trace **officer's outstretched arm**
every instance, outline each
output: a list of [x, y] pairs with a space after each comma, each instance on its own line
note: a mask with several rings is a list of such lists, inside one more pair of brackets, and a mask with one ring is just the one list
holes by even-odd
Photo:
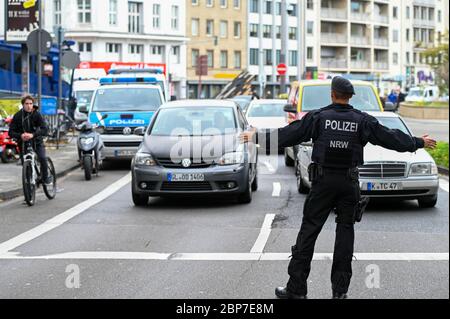
[[276, 131], [276, 134], [278, 134], [278, 143], [279, 147], [287, 147], [297, 145], [303, 142], [306, 142], [310, 140], [312, 136], [313, 126], [313, 112], [311, 112], [306, 115], [300, 120], [295, 121], [291, 122], [288, 126], [281, 128]]
[[375, 145], [378, 145], [388, 149], [394, 150], [400, 152], [414, 152], [418, 149], [424, 147], [424, 139], [412, 136], [411, 136], [398, 129], [391, 129], [379, 123], [377, 119], [371, 116], [368, 116], [363, 123], [363, 128], [362, 132], [365, 142], [369, 142]]

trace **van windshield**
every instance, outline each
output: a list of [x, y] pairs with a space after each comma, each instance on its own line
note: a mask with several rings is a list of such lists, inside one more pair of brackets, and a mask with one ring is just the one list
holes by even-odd
[[118, 88], [98, 89], [94, 99], [92, 111], [97, 112], [102, 112], [141, 111], [156, 111], [162, 103], [160, 94], [158, 88], [134, 88], [131, 86], [126, 88]]
[[[332, 103], [331, 98], [331, 85], [318, 85], [316, 86], [305, 86], [303, 89], [301, 109], [303, 111], [309, 111], [319, 109], [329, 105]], [[364, 111], [380, 111], [380, 107], [374, 91], [370, 86], [360, 85], [354, 85], [356, 95], [350, 100], [350, 104], [356, 109]]]
[[75, 96], [77, 100], [77, 104], [80, 105], [87, 105], [89, 108], [91, 101], [91, 99], [93, 95], [94, 91], [92, 90], [87, 90], [83, 91], [77, 91], [75, 92]]

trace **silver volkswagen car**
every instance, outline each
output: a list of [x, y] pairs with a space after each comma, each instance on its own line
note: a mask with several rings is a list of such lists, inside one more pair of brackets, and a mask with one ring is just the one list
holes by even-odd
[[207, 194], [234, 195], [240, 203], [249, 203], [252, 198], [252, 192], [257, 190], [257, 148], [253, 143], [240, 144], [239, 136], [248, 124], [239, 106], [234, 101], [216, 100], [185, 100], [166, 103], [157, 111], [147, 129], [138, 129], [134, 132], [145, 136], [132, 163], [132, 195], [134, 204], [138, 206], [147, 205], [149, 196]]
[[[364, 156], [365, 164], [359, 167], [360, 177], [361, 195], [376, 198], [396, 198], [402, 200], [418, 200], [419, 206], [426, 208], [435, 206], [437, 202], [439, 186], [439, 178], [437, 168], [434, 160], [425, 149], [420, 149], [413, 153], [407, 152], [402, 153], [386, 149], [379, 146], [368, 144], [364, 150]], [[308, 179], [307, 168], [311, 161], [312, 148], [310, 144], [304, 144], [299, 147], [295, 163], [298, 191], [301, 193], [307, 193], [311, 185]], [[400, 116], [391, 112], [367, 112], [377, 118], [380, 123], [388, 128], [401, 130], [407, 134], [412, 135], [410, 131]]]

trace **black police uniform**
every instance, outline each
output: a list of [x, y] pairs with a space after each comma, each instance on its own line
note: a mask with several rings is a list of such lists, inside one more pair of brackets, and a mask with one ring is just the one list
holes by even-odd
[[[357, 167], [363, 164], [363, 147], [369, 143], [401, 152], [412, 152], [424, 147], [423, 139], [410, 136], [399, 130], [392, 130], [380, 124], [376, 118], [353, 108], [351, 105], [333, 104], [318, 110], [310, 112], [300, 120], [278, 130], [278, 142], [280, 147], [294, 146], [312, 139], [313, 143], [312, 161], [318, 169], [318, 174], [312, 182], [312, 186], [304, 205], [302, 225], [295, 244], [292, 248], [292, 258], [288, 267], [290, 278], [286, 287], [280, 292], [277, 287], [277, 296], [284, 298], [307, 296], [307, 281], [316, 240], [331, 211], [335, 209], [337, 214], [336, 221], [337, 225], [331, 277], [333, 294], [339, 294], [344, 295], [348, 290], [352, 273], [351, 263], [353, 255], [354, 237], [355, 210], [360, 199], [360, 192]], [[334, 78], [332, 85], [332, 89], [339, 92], [354, 94], [353, 87], [349, 81], [343, 78]], [[266, 133], [265, 139], [270, 139], [270, 135], [276, 132]]]
[[32, 133], [34, 136], [33, 141], [34, 145], [34, 149], [40, 162], [42, 170], [42, 177], [45, 182], [48, 178], [48, 164], [46, 158], [45, 146], [42, 138], [48, 134], [48, 128], [44, 117], [35, 109], [32, 113], [27, 113], [22, 109], [14, 115], [14, 116], [9, 129], [9, 136], [19, 141], [19, 145], [21, 152], [21, 160], [23, 163], [23, 147], [21, 137], [22, 133]]

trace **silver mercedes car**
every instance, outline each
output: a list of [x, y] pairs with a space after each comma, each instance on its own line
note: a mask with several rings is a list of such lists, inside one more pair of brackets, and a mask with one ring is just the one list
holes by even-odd
[[242, 203], [249, 203], [252, 199], [252, 192], [257, 190], [257, 149], [255, 144], [251, 143], [240, 144], [239, 135], [248, 125], [240, 107], [234, 101], [216, 100], [185, 100], [166, 103], [159, 108], [147, 129], [136, 129], [135, 134], [144, 135], [144, 139], [132, 161], [132, 195], [134, 204], [138, 206], [144, 206], [148, 204], [149, 196], [192, 195], [209, 195], [213, 194], [232, 195]]

